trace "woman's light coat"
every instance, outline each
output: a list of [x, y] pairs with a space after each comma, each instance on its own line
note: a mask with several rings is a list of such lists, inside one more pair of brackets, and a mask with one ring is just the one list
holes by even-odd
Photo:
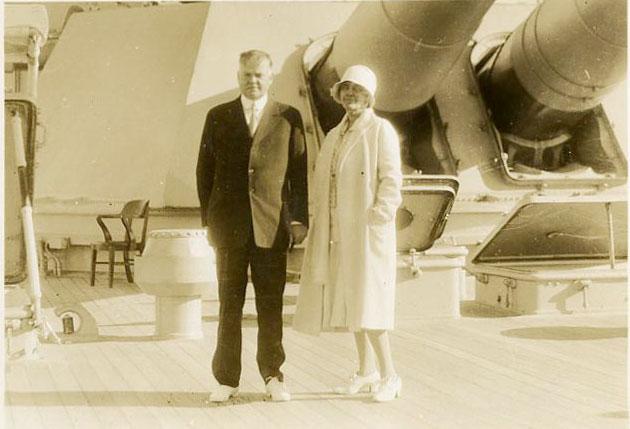
[[[366, 109], [347, 132], [347, 143], [339, 155], [340, 165], [337, 176], [337, 213], [339, 225], [339, 253], [341, 257], [338, 284], [345, 285], [345, 297], [348, 328], [353, 331], [363, 329], [394, 329], [394, 313], [396, 269], [396, 242], [395, 219], [396, 211], [402, 200], [401, 195], [402, 177], [400, 163], [399, 139], [392, 125], [386, 120], [375, 115], [372, 109]], [[323, 298], [323, 284], [329, 279], [329, 218], [330, 166], [334, 145], [338, 142], [345, 117], [338, 126], [332, 129], [326, 137], [318, 156], [311, 190], [313, 197], [311, 211], [313, 215], [301, 272], [300, 290], [296, 312], [293, 323], [294, 328], [302, 332], [316, 334], [322, 330]]]

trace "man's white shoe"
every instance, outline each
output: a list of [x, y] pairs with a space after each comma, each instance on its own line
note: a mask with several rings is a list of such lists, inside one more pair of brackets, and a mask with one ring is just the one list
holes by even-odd
[[210, 402], [226, 402], [231, 398], [237, 395], [238, 391], [238, 387], [233, 387], [225, 385], [220, 385], [210, 394]]
[[279, 381], [277, 377], [273, 377], [269, 379], [266, 385], [266, 391], [269, 397], [273, 401], [291, 401], [291, 396], [284, 383], [284, 382]]

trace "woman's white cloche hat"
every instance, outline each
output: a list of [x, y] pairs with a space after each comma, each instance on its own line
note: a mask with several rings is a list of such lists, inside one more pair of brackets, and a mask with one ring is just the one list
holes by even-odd
[[377, 80], [376, 76], [372, 70], [366, 66], [362, 65], [354, 65], [347, 68], [339, 82], [335, 83], [331, 89], [331, 95], [335, 101], [340, 102], [339, 97], [339, 88], [342, 82], [352, 82], [361, 86], [366, 89], [371, 96], [371, 101], [370, 105], [373, 105], [377, 86]]

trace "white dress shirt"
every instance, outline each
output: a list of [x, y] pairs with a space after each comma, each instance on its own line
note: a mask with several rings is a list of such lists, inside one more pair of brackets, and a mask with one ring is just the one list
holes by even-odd
[[250, 130], [250, 134], [253, 136], [255, 132], [261, 117], [262, 112], [268, 100], [267, 94], [258, 99], [254, 100], [249, 99], [242, 94], [240, 98], [247, 124]]

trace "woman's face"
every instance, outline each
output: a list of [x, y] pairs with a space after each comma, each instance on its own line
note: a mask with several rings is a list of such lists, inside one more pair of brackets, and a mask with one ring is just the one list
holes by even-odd
[[362, 113], [365, 109], [369, 107], [370, 96], [369, 92], [360, 85], [355, 83], [346, 81], [341, 83], [339, 89], [339, 98], [342, 105], [348, 114], [355, 115]]

